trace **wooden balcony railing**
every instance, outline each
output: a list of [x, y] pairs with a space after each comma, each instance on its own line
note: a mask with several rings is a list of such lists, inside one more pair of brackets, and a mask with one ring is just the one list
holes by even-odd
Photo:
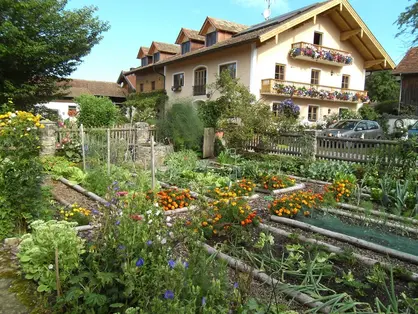
[[314, 85], [298, 82], [269, 79], [262, 79], [261, 94], [265, 94], [270, 95], [274, 94], [298, 98], [308, 98], [326, 100], [326, 101], [341, 102], [364, 103], [369, 102], [369, 98], [366, 91], [347, 89], [343, 89], [335, 87], [319, 85]]
[[313, 44], [304, 42], [293, 43], [289, 55], [296, 59], [302, 59], [327, 64], [331, 64], [337, 66], [353, 65], [353, 58], [349, 52], [345, 51]]
[[193, 96], [206, 95], [206, 85], [195, 85], [197, 86], [193, 86]]

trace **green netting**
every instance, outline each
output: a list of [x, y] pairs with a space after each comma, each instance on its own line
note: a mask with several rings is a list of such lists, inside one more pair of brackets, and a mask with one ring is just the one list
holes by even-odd
[[365, 226], [349, 224], [341, 220], [336, 216], [320, 212], [316, 212], [310, 217], [297, 217], [297, 220], [308, 224], [332, 231], [355, 237], [361, 239], [393, 249], [418, 256], [418, 241], [410, 238], [390, 233], [371, 226]]

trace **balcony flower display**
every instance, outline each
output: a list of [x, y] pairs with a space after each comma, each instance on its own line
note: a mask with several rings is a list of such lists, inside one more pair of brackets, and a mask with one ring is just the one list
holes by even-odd
[[351, 65], [353, 62], [353, 57], [349, 54], [345, 54], [341, 52], [335, 50], [329, 49], [322, 47], [318, 47], [314, 45], [309, 45], [301, 46], [292, 48], [289, 53], [291, 57], [306, 56], [310, 57], [315, 60], [319, 60], [317, 59], [333, 62], [341, 63], [347, 65]]
[[282, 95], [302, 97], [313, 98], [327, 100], [334, 100], [355, 102], [360, 100], [364, 103], [369, 101], [368, 96], [360, 93], [356, 93], [345, 91], [328, 91], [321, 89], [319, 90], [313, 87], [308, 88], [304, 87], [300, 87], [298, 88], [293, 85], [288, 85], [276, 83], [273, 88], [277, 93]]

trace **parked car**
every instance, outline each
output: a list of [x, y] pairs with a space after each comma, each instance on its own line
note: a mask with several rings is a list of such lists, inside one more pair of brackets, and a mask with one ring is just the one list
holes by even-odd
[[357, 138], [372, 139], [382, 139], [384, 133], [382, 129], [379, 124], [375, 121], [354, 119], [348, 120], [341, 120], [327, 129], [323, 130], [322, 136], [333, 137]]
[[414, 123], [408, 130], [408, 137], [418, 136], [418, 121]]

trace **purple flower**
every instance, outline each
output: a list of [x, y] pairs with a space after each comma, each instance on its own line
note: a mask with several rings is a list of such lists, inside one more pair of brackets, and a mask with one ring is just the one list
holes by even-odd
[[144, 264], [144, 259], [140, 258], [139, 258], [136, 263], [136, 266], [139, 267], [143, 266]]
[[120, 225], [120, 221], [118, 221], [120, 220], [116, 221], [115, 225], [119, 226]]
[[149, 246], [151, 246], [153, 242], [152, 240], [149, 240], [145, 243]]
[[176, 262], [174, 260], [170, 259], [168, 262], [168, 264], [172, 270], [175, 266], [176, 264]]
[[118, 248], [120, 250], [124, 250], [125, 248], [125, 246], [121, 245], [119, 245]]
[[206, 299], [207, 301], [206, 297], [202, 297], [202, 305], [203, 307], [206, 303]]
[[184, 260], [183, 265], [186, 269], [189, 267], [189, 263], [186, 261], [185, 262]]
[[237, 289], [239, 285], [238, 286], [238, 282], [235, 282], [233, 286], [235, 290], [236, 289]]
[[96, 215], [100, 213], [99, 212], [97, 209], [93, 209], [92, 212], [92, 213]]
[[167, 299], [174, 299], [174, 292], [170, 290], [166, 290], [164, 294], [164, 298]]

